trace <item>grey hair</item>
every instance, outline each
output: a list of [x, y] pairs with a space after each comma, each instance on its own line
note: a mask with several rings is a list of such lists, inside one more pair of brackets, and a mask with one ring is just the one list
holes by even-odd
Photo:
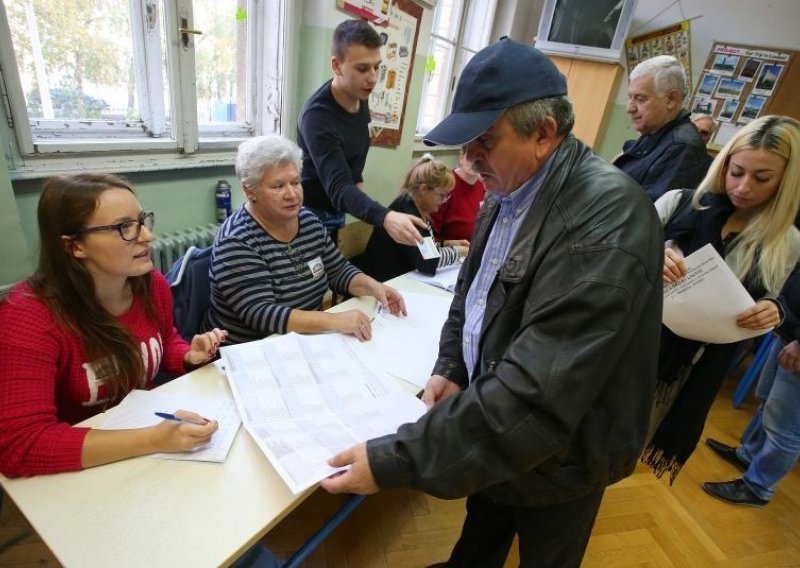
[[241, 143], [238, 148], [235, 164], [235, 171], [237, 176], [245, 186], [257, 186], [266, 170], [289, 162], [297, 168], [298, 173], [302, 171], [302, 162], [303, 156], [302, 151], [295, 143], [280, 135], [269, 135], [251, 138]]
[[636, 66], [632, 71], [630, 75], [631, 81], [644, 77], [652, 75], [656, 91], [659, 95], [664, 95], [674, 88], [681, 94], [681, 99], [685, 101], [688, 96], [688, 83], [685, 70], [683, 66], [675, 57], [667, 55], [661, 55], [643, 61]]
[[690, 117], [690, 121], [694, 122], [701, 119], [710, 120], [710, 133], [713, 134], [716, 132], [717, 128], [716, 124], [714, 120], [713, 116], [705, 113], [693, 113]]
[[506, 109], [505, 114], [515, 131], [521, 138], [526, 139], [530, 137], [535, 130], [543, 125], [545, 120], [549, 116], [555, 120], [557, 128], [557, 135], [565, 136], [573, 129], [575, 118], [572, 105], [566, 96], [556, 96], [523, 102]]

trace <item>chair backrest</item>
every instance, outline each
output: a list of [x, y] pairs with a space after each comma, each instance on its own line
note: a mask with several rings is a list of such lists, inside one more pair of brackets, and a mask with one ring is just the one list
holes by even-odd
[[210, 290], [209, 267], [211, 259], [212, 247], [200, 248], [191, 246], [183, 256], [175, 262], [167, 273], [166, 278], [170, 285], [173, 297], [173, 310], [175, 326], [182, 337], [189, 342], [201, 329], [202, 323], [210, 305]]
[[363, 221], [357, 221], [346, 225], [339, 229], [337, 246], [341, 253], [345, 258], [350, 259], [363, 253], [366, 247], [368, 241], [372, 233], [373, 226]]

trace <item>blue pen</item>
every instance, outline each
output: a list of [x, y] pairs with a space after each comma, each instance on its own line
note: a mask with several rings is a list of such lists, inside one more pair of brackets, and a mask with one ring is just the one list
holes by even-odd
[[205, 423], [202, 423], [191, 420], [183, 419], [175, 415], [170, 413], [160, 412], [155, 412], [155, 415], [163, 419], [175, 421], [188, 423], [202, 426], [208, 423], [210, 421], [204, 417]]

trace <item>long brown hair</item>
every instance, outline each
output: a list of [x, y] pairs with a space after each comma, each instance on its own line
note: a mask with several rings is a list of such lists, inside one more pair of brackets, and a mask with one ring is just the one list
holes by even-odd
[[[36, 295], [46, 304], [57, 323], [81, 337], [88, 360], [92, 363], [96, 377], [106, 382], [109, 392], [108, 402], [111, 403], [141, 385], [146, 371], [139, 346], [130, 331], [100, 304], [97, 298], [94, 279], [81, 262], [72, 255], [69, 241], [83, 239], [82, 235], [73, 236], [66, 240], [62, 237], [73, 235], [86, 226], [97, 206], [100, 194], [112, 188], [122, 188], [134, 193], [132, 186], [125, 180], [110, 174], [84, 174], [51, 177], [45, 182], [38, 205], [38, 218], [40, 247], [38, 268], [29, 281]], [[151, 274], [128, 278], [133, 293], [143, 299], [147, 314], [153, 322], [158, 322], [150, 293]]]

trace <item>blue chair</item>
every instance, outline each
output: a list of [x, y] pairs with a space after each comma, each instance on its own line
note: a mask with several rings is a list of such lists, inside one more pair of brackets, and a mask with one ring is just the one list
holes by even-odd
[[779, 338], [773, 333], [769, 333], [763, 337], [757, 349], [749, 366], [737, 385], [733, 395], [733, 408], [739, 408], [748, 395], [754, 384], [760, 375], [762, 369], [775, 342]]
[[210, 306], [210, 287], [209, 268], [211, 260], [212, 247], [200, 248], [191, 246], [183, 256], [174, 263], [165, 276], [170, 285], [173, 297], [173, 309], [175, 326], [182, 337], [187, 341], [191, 341], [192, 337], [201, 331], [203, 320]]

